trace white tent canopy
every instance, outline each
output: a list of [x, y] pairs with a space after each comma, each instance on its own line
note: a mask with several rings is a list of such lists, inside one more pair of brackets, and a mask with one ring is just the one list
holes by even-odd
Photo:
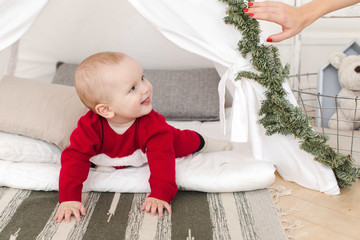
[[[224, 126], [224, 129], [228, 129], [232, 141], [239, 142], [239, 152], [244, 149], [251, 148], [253, 157], [260, 160], [272, 162], [276, 166], [277, 170], [284, 179], [295, 182], [303, 186], [330, 194], [339, 194], [339, 189], [332, 169], [318, 162], [313, 160], [313, 156], [299, 149], [299, 143], [291, 136], [284, 136], [280, 135], [266, 136], [264, 128], [258, 124], [258, 111], [260, 107], [260, 102], [264, 97], [265, 88], [252, 80], [244, 79], [234, 82], [237, 71], [254, 71], [249, 59], [244, 59], [236, 49], [237, 42], [241, 39], [241, 34], [233, 26], [227, 25], [222, 21], [225, 16], [226, 4], [216, 0], [184, 0], [180, 1], [150, 0], [143, 1], [137, 0], [127, 1], [164, 36], [179, 47], [213, 62], [222, 78], [219, 84], [220, 112], [222, 123], [225, 123], [224, 119], [225, 87], [229, 89], [233, 97], [231, 126]], [[2, 0], [0, 8], [0, 50], [4, 50], [17, 42], [31, 26], [42, 11], [46, 11], [47, 0]], [[289, 87], [284, 83], [284, 88], [288, 90], [290, 101], [296, 104]], [[10, 60], [16, 59], [17, 50], [11, 52]], [[126, 34], [131, 34], [131, 29], [127, 29]], [[114, 25], [112, 31], [119, 31]], [[100, 4], [111, 4], [106, 1]], [[85, 9], [87, 4], [83, 4]]]

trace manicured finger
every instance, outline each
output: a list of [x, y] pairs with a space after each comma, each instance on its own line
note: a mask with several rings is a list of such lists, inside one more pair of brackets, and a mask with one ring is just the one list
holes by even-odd
[[278, 12], [279, 10], [280, 12], [279, 8], [273, 7], [262, 7], [260, 8], [245, 8], [243, 11], [246, 13], [271, 13], [273, 14]]
[[276, 1], [265, 1], [261, 2], [249, 2], [248, 5], [249, 8], [253, 8], [270, 7], [275, 7], [280, 8], [285, 6], [286, 5], [282, 2]]
[[295, 34], [296, 36], [296, 33], [289, 30], [284, 30], [283, 32], [269, 36], [267, 40], [267, 42], [280, 42], [284, 40], [294, 36]]
[[282, 14], [267, 12], [265, 13], [249, 13], [249, 16], [255, 19], [259, 20], [263, 20], [273, 22], [282, 26], [286, 20], [285, 19], [283, 15]]

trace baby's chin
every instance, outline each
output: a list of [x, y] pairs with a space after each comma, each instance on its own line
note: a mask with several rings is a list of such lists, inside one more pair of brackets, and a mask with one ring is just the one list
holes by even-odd
[[144, 115], [147, 115], [148, 114], [153, 110], [152, 105], [153, 104], [150, 104], [146, 106], [146, 110], [144, 111]]

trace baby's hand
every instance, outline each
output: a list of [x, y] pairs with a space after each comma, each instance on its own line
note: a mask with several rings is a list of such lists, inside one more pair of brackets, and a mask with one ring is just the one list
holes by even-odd
[[81, 217], [80, 214], [84, 216], [86, 216], [86, 210], [84, 206], [81, 202], [75, 201], [65, 201], [67, 202], [62, 202], [59, 206], [57, 211], [53, 219], [59, 223], [64, 219], [66, 223], [69, 223], [70, 221], [71, 215], [74, 215], [77, 221], [81, 221]]
[[158, 212], [160, 218], [161, 217], [163, 216], [163, 211], [164, 207], [171, 215], [171, 206], [166, 202], [162, 200], [154, 198], [148, 197], [147, 197], [144, 202], [142, 206], [141, 210], [145, 210], [147, 212], [151, 212], [151, 215], [154, 216], [156, 215], [156, 212]]

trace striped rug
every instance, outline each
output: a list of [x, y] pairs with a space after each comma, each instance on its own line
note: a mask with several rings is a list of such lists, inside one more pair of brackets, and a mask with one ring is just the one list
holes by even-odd
[[45, 192], [22, 190], [7, 188], [0, 188], [0, 240], [26, 240], [30, 239], [53, 240], [70, 240], [119, 239], [134, 240], [141, 239], [206, 240], [210, 239], [225, 240], [229, 239], [242, 240], [281, 240], [286, 238], [271, 197], [266, 189], [246, 192], [228, 193], [207, 193], [179, 191], [172, 203], [172, 215], [165, 213], [163, 218], [154, 217], [140, 210], [141, 204], [148, 194], [142, 193], [137, 194], [127, 193], [102, 193], [92, 192], [83, 194], [83, 201], [87, 210], [87, 216], [83, 218], [81, 222], [77, 222], [73, 219], [70, 223], [58, 223], [52, 220], [58, 206], [57, 199], [57, 192]]

